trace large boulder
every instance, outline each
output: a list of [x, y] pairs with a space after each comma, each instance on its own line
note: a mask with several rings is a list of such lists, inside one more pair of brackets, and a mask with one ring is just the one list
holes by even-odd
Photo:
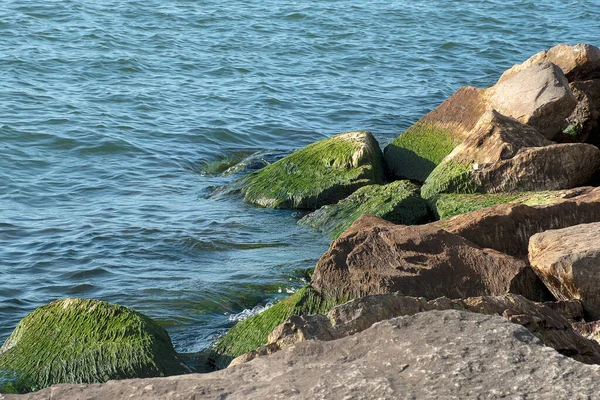
[[422, 188], [422, 196], [430, 199], [440, 193], [471, 193], [480, 192], [489, 193], [534, 191], [566, 189], [582, 185], [589, 181], [600, 165], [600, 151], [597, 147], [587, 144], [556, 144], [546, 139], [533, 128], [492, 110], [484, 114], [467, 139], [453, 150], [429, 175]]
[[421, 312], [453, 309], [470, 311], [485, 314], [502, 316], [512, 322], [525, 326], [546, 345], [565, 355], [589, 364], [600, 364], [600, 344], [584, 338], [571, 326], [570, 320], [552, 308], [570, 311], [580, 303], [559, 302], [543, 304], [532, 302], [519, 295], [509, 294], [502, 296], [487, 296], [464, 299], [454, 299], [440, 298], [428, 301], [424, 298], [410, 297], [394, 294], [383, 294], [363, 297], [335, 307], [325, 315], [320, 314], [291, 317], [276, 328], [269, 336], [267, 344], [256, 350], [243, 355], [233, 360], [230, 367], [244, 363], [261, 356], [270, 354], [301, 341], [310, 340], [329, 341], [352, 335], [367, 329], [375, 323], [400, 316], [411, 315]]
[[600, 319], [600, 260], [600, 222], [573, 226], [566, 228], [546, 231], [532, 236], [529, 243], [529, 259], [532, 267], [545, 283], [556, 298], [562, 300], [577, 299], [581, 300], [585, 311], [595, 320]]
[[523, 261], [490, 249], [484, 249], [459, 236], [432, 225], [408, 226], [387, 226], [378, 224], [358, 230], [351, 228], [332, 243], [329, 249], [318, 261], [311, 282], [312, 286], [326, 296], [333, 297], [345, 296], [358, 297], [366, 295], [398, 292], [403, 295], [424, 297], [430, 299], [445, 296], [451, 298], [461, 298], [484, 295], [501, 295], [511, 291], [536, 300], [546, 298], [546, 291], [528, 265]]
[[327, 399], [359, 398], [366, 399], [535, 398], [568, 399], [597, 397], [600, 367], [587, 365], [568, 358], [545, 346], [525, 328], [499, 317], [452, 310], [427, 312], [381, 322], [355, 335], [332, 341], [307, 341], [243, 365], [209, 374], [191, 375], [161, 379], [146, 379], [115, 381], [100, 385], [62, 385], [27, 395], [22, 399], [115, 399], [119, 398], [152, 400], [200, 398], [213, 399], [280, 399], [284, 398]]
[[42, 388], [59, 383], [85, 383], [104, 382], [110, 379], [118, 379], [176, 375], [192, 372], [177, 355], [165, 330], [148, 317], [125, 307], [95, 300], [75, 299], [65, 299], [55, 301], [32, 312], [22, 320], [0, 349], [0, 369], [14, 372], [27, 378], [34, 388]]
[[527, 259], [529, 240], [532, 235], [551, 229], [558, 229], [580, 224], [595, 222], [600, 222], [600, 188], [583, 187], [559, 192], [555, 195], [537, 196], [538, 204], [532, 203], [527, 204], [513, 203], [503, 204], [455, 216], [432, 224], [445, 230], [456, 234], [484, 248], [490, 248], [523, 259]]
[[427, 222], [429, 218], [429, 209], [426, 202], [420, 197], [420, 187], [408, 181], [397, 181], [384, 185], [371, 185], [362, 187], [346, 198], [336, 204], [325, 206], [307, 215], [298, 221], [299, 225], [311, 226], [327, 233], [330, 237], [335, 238], [352, 225], [354, 221], [363, 214], [371, 214], [394, 223], [410, 225]]
[[585, 142], [593, 144], [597, 146], [600, 145], [600, 79], [593, 79], [595, 80], [577, 81], [570, 83], [571, 89], [577, 101], [577, 105], [571, 115], [567, 118], [568, 126], [554, 140], [558, 142]]
[[233, 186], [234, 190], [240, 190], [244, 195], [244, 200], [265, 207], [282, 208], [315, 209], [328, 204], [333, 204], [346, 197], [360, 187], [383, 182], [383, 164], [381, 151], [375, 138], [368, 131], [358, 131], [345, 133], [314, 143], [256, 172], [239, 179]]
[[386, 165], [392, 175], [399, 178], [424, 181], [437, 165], [458, 145], [469, 136], [479, 120], [486, 111], [494, 109], [505, 115], [516, 119], [535, 128], [544, 136], [551, 139], [569, 126], [568, 118], [576, 107], [577, 101], [562, 70], [549, 61], [529, 65], [500, 80], [492, 87], [485, 89], [470, 87], [460, 88], [457, 92], [395, 139], [384, 150], [384, 157]]
[[515, 65], [503, 73], [499, 81], [501, 82], [534, 65], [545, 62], [551, 62], [559, 67], [570, 82], [574, 81], [600, 78], [600, 49], [593, 45], [580, 43], [576, 45], [559, 44], [548, 50], [544, 50], [534, 55], [521, 64]]

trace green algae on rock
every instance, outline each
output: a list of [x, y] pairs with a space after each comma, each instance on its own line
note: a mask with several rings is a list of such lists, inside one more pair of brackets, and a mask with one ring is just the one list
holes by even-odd
[[408, 181], [396, 181], [386, 185], [371, 185], [362, 187], [345, 199], [336, 204], [323, 207], [301, 219], [298, 223], [307, 226], [311, 226], [328, 233], [330, 237], [335, 238], [352, 225], [354, 221], [364, 214], [371, 214], [397, 224], [411, 225], [426, 222], [429, 217], [429, 211], [426, 203], [419, 195], [420, 187]]
[[303, 315], [325, 313], [338, 304], [346, 302], [349, 298], [332, 299], [323, 297], [310, 286], [306, 286], [287, 298], [284, 299], [260, 313], [238, 323], [230, 329], [226, 335], [219, 339], [212, 350], [213, 353], [211, 357], [217, 369], [226, 368], [235, 357], [251, 351], [267, 343], [268, 335], [280, 324], [292, 315]]
[[192, 372], [189, 368], [179, 359], [165, 330], [149, 317], [125, 307], [88, 299], [61, 299], [38, 308], [20, 321], [16, 328], [0, 349], [0, 369], [11, 371], [23, 376], [39, 389], [58, 383], [96, 383], [114, 379], [166, 376]]
[[311, 144], [272, 164], [235, 182], [232, 190], [240, 190], [244, 195], [244, 200], [264, 207], [282, 208], [315, 209], [324, 205], [336, 203], [361, 187], [370, 184], [383, 183], [383, 160], [381, 151], [375, 138], [368, 131], [358, 131], [345, 133]]

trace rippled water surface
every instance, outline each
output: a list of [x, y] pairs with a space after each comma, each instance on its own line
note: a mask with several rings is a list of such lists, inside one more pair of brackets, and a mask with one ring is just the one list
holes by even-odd
[[213, 163], [261, 150], [286, 152], [342, 131], [369, 129], [383, 145], [462, 85], [490, 86], [503, 70], [558, 42], [600, 44], [599, 1], [357, 1], [154, 1], [24, 0], [0, 2], [0, 281], [0, 341], [4, 340], [23, 316], [51, 300], [68, 296], [91, 297], [133, 307], [160, 321], [167, 328], [178, 351], [198, 351], [230, 325], [228, 316], [267, 302], [302, 284], [300, 270], [312, 267], [329, 242], [306, 228], [297, 227], [291, 212], [254, 208], [234, 198], [206, 198], [211, 188], [228, 183], [237, 176], [219, 174]]

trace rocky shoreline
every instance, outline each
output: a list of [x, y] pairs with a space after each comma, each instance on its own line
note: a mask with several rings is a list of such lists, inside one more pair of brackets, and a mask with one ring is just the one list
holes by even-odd
[[600, 49], [588, 44], [559, 45], [535, 55], [505, 72], [494, 86], [486, 89], [464, 87], [381, 150], [375, 138], [367, 131], [344, 133], [311, 145], [240, 178], [224, 191], [263, 207], [299, 209], [313, 211], [298, 222], [321, 230], [335, 240], [318, 262], [308, 286], [256, 316], [236, 324], [206, 355], [207, 365], [222, 370], [208, 374], [178, 375], [191, 370], [174, 351], [166, 333], [148, 318], [125, 308], [91, 300], [62, 300], [38, 309], [23, 320], [0, 349], [0, 393], [36, 391], [21, 398], [278, 398], [410, 398], [461, 397], [594, 398], [600, 369], [600, 241], [600, 188], [595, 187], [600, 163]]

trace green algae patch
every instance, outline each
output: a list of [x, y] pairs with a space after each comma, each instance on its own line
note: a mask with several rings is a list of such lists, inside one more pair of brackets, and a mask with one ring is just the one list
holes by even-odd
[[37, 387], [26, 377], [21, 374], [12, 371], [0, 370], [0, 394], [21, 394], [37, 390]]
[[125, 307], [95, 300], [79, 299], [61, 299], [37, 309], [21, 320], [11, 335], [0, 349], [0, 370], [7, 370], [23, 376], [37, 388], [41, 388], [60, 383], [98, 383], [113, 379], [165, 376], [188, 373], [189, 369], [177, 356], [167, 332], [149, 317]]
[[472, 164], [453, 161], [448, 161], [440, 164], [429, 176], [424, 183], [421, 189], [421, 194], [423, 198], [430, 199], [434, 196], [440, 193], [453, 193], [470, 194], [483, 191], [481, 186], [475, 182], [472, 176]]
[[395, 223], [409, 225], [423, 223], [429, 221], [429, 210], [426, 202], [420, 196], [418, 186], [408, 181], [396, 181], [386, 185], [371, 185], [360, 188], [348, 197], [334, 205], [325, 206], [299, 220], [299, 225], [310, 226], [327, 233], [332, 239], [337, 237], [345, 230], [349, 228], [356, 219], [365, 214], [371, 214]]
[[447, 193], [434, 196], [430, 202], [431, 206], [435, 213], [437, 218], [442, 219], [448, 218], [453, 216], [486, 208], [501, 204], [508, 203], [522, 197], [524, 193], [510, 193], [488, 194], [464, 194]]
[[270, 165], [235, 182], [231, 189], [243, 193], [245, 201], [269, 208], [284, 208], [315, 209], [324, 205], [336, 203], [350, 194], [360, 187], [383, 181], [383, 161], [381, 151], [376, 140], [369, 132], [360, 131], [341, 134], [309, 145]]
[[394, 140], [385, 148], [384, 155], [385, 162], [390, 173], [397, 178], [415, 180], [423, 182], [429, 175], [454, 148], [458, 144], [453, 141], [451, 132], [445, 129], [441, 129], [432, 123], [422, 122], [417, 122]]
[[233, 326], [226, 335], [219, 339], [213, 349], [212, 359], [217, 369], [226, 368], [233, 359], [238, 356], [254, 350], [267, 343], [268, 335], [279, 325], [291, 316], [325, 313], [337, 305], [349, 301], [347, 297], [336, 299], [325, 298], [310, 286], [306, 286], [287, 298], [282, 300], [259, 314], [246, 319]]

